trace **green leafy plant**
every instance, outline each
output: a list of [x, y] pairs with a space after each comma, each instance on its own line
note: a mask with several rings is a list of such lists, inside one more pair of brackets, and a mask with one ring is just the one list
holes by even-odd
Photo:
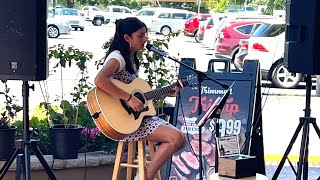
[[7, 84], [7, 81], [3, 80], [0, 81], [4, 84], [4, 91], [2, 92], [0, 92], [0, 97], [3, 96], [5, 100], [4, 105], [5, 103], [5, 107], [1, 109], [0, 125], [0, 129], [7, 129], [11, 127], [11, 122], [16, 116], [18, 112], [22, 110], [22, 107], [16, 104], [15, 102], [16, 100], [14, 95], [9, 95], [10, 89]]
[[[48, 53], [50, 61], [56, 61], [53, 67], [53, 72], [57, 72], [57, 69], [60, 69], [60, 76], [61, 86], [62, 92], [60, 100], [60, 106], [63, 112], [59, 112], [51, 108], [51, 104], [47, 103], [43, 104], [48, 110], [48, 114], [51, 118], [53, 123], [63, 123], [67, 128], [67, 124], [78, 125], [79, 115], [80, 109], [85, 106], [83, 100], [87, 95], [88, 92], [91, 88], [91, 86], [87, 80], [89, 79], [86, 63], [92, 59], [93, 54], [87, 51], [82, 51], [72, 46], [66, 47], [62, 44], [58, 44], [53, 46], [49, 48], [49, 53]], [[74, 88], [74, 92], [71, 92], [72, 99], [73, 100], [69, 101], [64, 98], [63, 91], [63, 70], [68, 67], [75, 67], [79, 68], [79, 72], [80, 78]]]

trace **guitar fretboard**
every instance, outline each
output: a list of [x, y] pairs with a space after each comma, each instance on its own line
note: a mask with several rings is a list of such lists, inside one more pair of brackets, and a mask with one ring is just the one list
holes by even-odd
[[173, 84], [172, 85], [157, 89], [144, 93], [144, 97], [145, 96], [147, 100], [156, 99], [162, 96], [169, 94], [174, 88], [174, 87], [178, 86], [178, 83], [177, 82]]

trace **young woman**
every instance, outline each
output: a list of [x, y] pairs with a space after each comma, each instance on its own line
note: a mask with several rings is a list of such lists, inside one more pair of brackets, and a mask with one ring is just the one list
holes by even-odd
[[[146, 25], [138, 19], [133, 17], [132, 17], [116, 21], [116, 31], [112, 42], [109, 49], [106, 54], [106, 60], [104, 66], [98, 73], [95, 79], [95, 85], [99, 88], [111, 95], [119, 98], [125, 100], [132, 109], [137, 112], [143, 110], [143, 103], [137, 98], [112, 83], [111, 79], [116, 79], [125, 83], [129, 83], [135, 79], [138, 75], [139, 65], [139, 61], [137, 57], [137, 51], [143, 50], [148, 37]], [[168, 122], [157, 117], [149, 117], [143, 119], [141, 125], [138, 130], [121, 141], [134, 141], [143, 140], [157, 142], [161, 143], [155, 153], [154, 157], [147, 167], [147, 180], [152, 180], [156, 173], [167, 160], [177, 151], [183, 148], [186, 142], [185, 135], [178, 129], [168, 123]], [[179, 92], [179, 88], [177, 88], [168, 96], [174, 96]]]

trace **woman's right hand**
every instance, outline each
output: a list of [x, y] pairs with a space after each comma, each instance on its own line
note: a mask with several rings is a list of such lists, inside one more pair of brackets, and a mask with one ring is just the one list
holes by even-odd
[[127, 102], [130, 107], [136, 112], [142, 111], [144, 108], [144, 104], [139, 99], [132, 95], [132, 96], [128, 102]]

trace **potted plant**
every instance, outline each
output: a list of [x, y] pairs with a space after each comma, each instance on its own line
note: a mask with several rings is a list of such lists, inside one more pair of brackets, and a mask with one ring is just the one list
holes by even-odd
[[4, 85], [4, 91], [0, 93], [0, 97], [4, 97], [4, 107], [1, 108], [0, 121], [0, 160], [6, 160], [11, 157], [10, 156], [12, 153], [14, 149], [14, 145], [16, 132], [16, 127], [11, 125], [12, 121], [16, 116], [18, 112], [22, 110], [22, 107], [14, 103], [15, 99], [14, 100], [15, 96], [14, 95], [10, 96], [9, 94], [10, 88], [8, 88], [7, 83], [7, 82], [3, 80], [1, 81]]
[[[72, 46], [66, 48], [64, 45], [60, 44], [49, 48], [49, 59], [56, 62], [53, 68], [54, 73], [60, 68], [60, 78], [61, 84], [62, 94], [58, 101], [60, 101], [60, 110], [54, 109], [50, 103], [42, 103], [47, 108], [49, 119], [51, 120], [52, 124], [49, 129], [52, 149], [53, 158], [58, 159], [73, 159], [78, 157], [78, 151], [80, 147], [80, 135], [83, 128], [78, 122], [83, 120], [79, 117], [79, 109], [84, 108], [86, 103], [81, 100], [86, 97], [87, 93], [91, 87], [87, 81], [88, 77], [87, 73], [88, 73], [86, 64], [93, 57], [92, 53], [86, 51], [82, 51]], [[72, 99], [68, 100], [64, 98], [63, 89], [63, 75], [64, 69], [70, 67], [76, 67], [79, 71], [80, 78], [74, 88], [72, 93], [70, 93]]]

